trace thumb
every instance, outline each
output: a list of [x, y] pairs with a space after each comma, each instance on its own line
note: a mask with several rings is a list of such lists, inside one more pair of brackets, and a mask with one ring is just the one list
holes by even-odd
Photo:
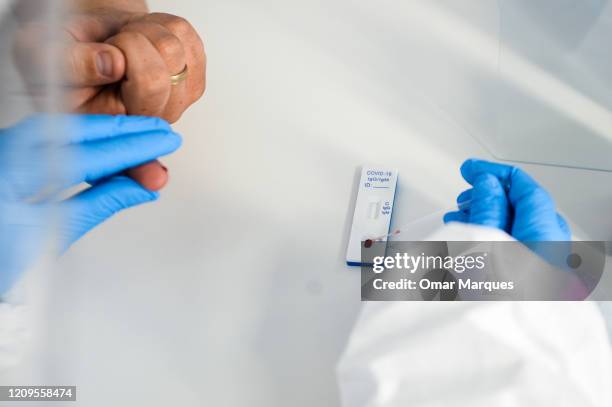
[[512, 235], [520, 241], [563, 241], [571, 238], [567, 224], [563, 225], [560, 223], [555, 204], [550, 194], [525, 172], [519, 168], [515, 168], [512, 174], [509, 193], [509, 198], [511, 203], [514, 208], [515, 216]]
[[66, 76], [65, 80], [69, 85], [85, 87], [106, 85], [117, 82], [123, 78], [125, 74], [126, 64], [125, 58], [121, 50], [109, 44], [88, 42], [74, 42], [69, 47], [67, 51], [66, 64], [64, 71]]
[[115, 176], [90, 188], [63, 202], [64, 228], [62, 235], [63, 241], [60, 247], [62, 252], [85, 234], [117, 213], [125, 209], [157, 200], [159, 193], [148, 191], [136, 182], [124, 176]]
[[510, 212], [510, 205], [503, 187], [499, 180], [495, 176], [488, 173], [477, 175], [473, 181], [473, 189], [471, 194], [470, 213], [470, 223], [497, 228], [505, 231], [509, 231]]

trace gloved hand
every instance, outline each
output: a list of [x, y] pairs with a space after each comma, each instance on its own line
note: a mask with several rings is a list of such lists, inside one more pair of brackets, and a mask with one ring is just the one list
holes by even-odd
[[[149, 162], [174, 151], [181, 145], [181, 139], [164, 120], [155, 118], [93, 115], [81, 116], [47, 116], [43, 115], [30, 118], [11, 128], [0, 130], [0, 295], [8, 290], [24, 270], [39, 256], [51, 229], [52, 221], [59, 220], [55, 232], [58, 239], [55, 245], [61, 253], [91, 229], [121, 210], [158, 199], [158, 193], [149, 191], [121, 173], [129, 168]], [[68, 188], [85, 182], [92, 186], [67, 200], [57, 202], [57, 196]]]
[[444, 223], [455, 221], [493, 227], [506, 231], [519, 241], [527, 242], [550, 241], [566, 241], [571, 240], [571, 234], [567, 223], [556, 211], [555, 205], [550, 195], [524, 171], [516, 167], [474, 159], [465, 161], [461, 168], [461, 173], [463, 177], [472, 187], [459, 195], [457, 199], [459, 210], [447, 213], [444, 217]]

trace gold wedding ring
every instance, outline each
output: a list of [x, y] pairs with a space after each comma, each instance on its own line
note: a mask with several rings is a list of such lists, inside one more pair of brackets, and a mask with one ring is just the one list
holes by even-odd
[[184, 81], [185, 81], [188, 75], [188, 69], [187, 64], [184, 69], [179, 73], [175, 75], [170, 76], [171, 85], [175, 86]]

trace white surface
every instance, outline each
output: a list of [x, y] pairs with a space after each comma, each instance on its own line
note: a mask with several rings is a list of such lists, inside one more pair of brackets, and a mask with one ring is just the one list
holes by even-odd
[[[467, 132], [485, 125], [491, 79], [459, 50], [440, 47], [440, 42], [419, 31], [437, 21], [414, 22], [410, 2], [236, 0], [152, 1], [152, 8], [185, 16], [204, 34], [209, 61], [206, 99], [192, 108], [176, 127], [185, 135], [184, 149], [166, 160], [172, 180], [159, 203], [120, 215], [78, 244], [53, 276], [52, 303], [48, 306], [50, 335], [44, 342], [50, 355], [40, 371], [58, 383], [78, 384], [80, 405], [93, 406], [121, 405], [338, 406], [334, 369], [360, 307], [358, 270], [343, 265], [359, 164], [373, 161], [399, 169], [400, 176], [393, 223], [400, 224], [452, 205], [457, 194], [466, 188], [457, 171], [462, 161], [470, 156], [488, 157], [484, 149]], [[524, 165], [550, 190], [569, 219], [592, 238], [612, 239], [612, 173]], [[453, 11], [486, 32], [497, 33], [496, 5], [493, 1], [453, 1]]]

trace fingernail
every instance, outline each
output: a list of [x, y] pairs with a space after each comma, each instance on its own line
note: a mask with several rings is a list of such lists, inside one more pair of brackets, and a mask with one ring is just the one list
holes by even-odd
[[106, 51], [104, 51], [97, 54], [96, 60], [97, 68], [100, 74], [107, 77], [113, 77], [113, 59], [111, 53]]

